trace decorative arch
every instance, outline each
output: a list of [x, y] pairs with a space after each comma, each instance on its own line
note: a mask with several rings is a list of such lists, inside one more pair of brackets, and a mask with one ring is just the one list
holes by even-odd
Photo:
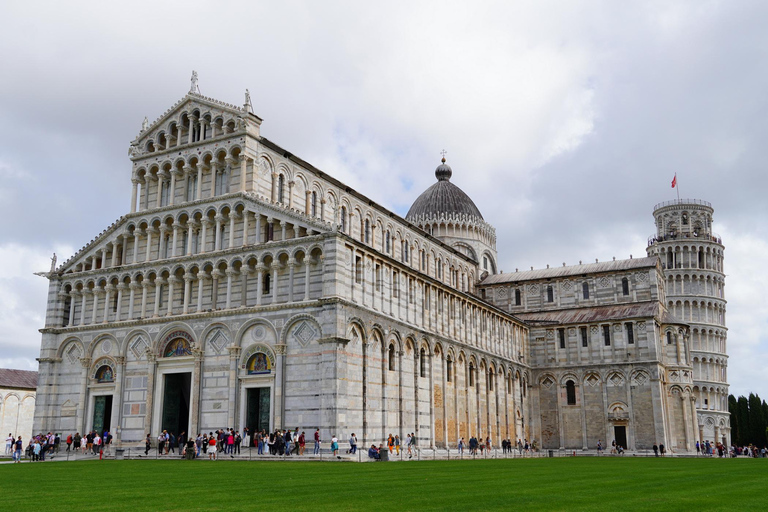
[[250, 345], [252, 343], [261, 343], [269, 345], [277, 343], [278, 338], [276, 329], [268, 320], [261, 318], [257, 318], [244, 323], [236, 335], [236, 345], [241, 347]]
[[165, 358], [191, 356], [194, 343], [194, 338], [185, 330], [178, 329], [180, 330], [174, 330], [166, 335], [161, 345], [162, 349], [159, 356]]
[[269, 375], [273, 374], [276, 360], [274, 351], [267, 345], [260, 343], [255, 343], [246, 348], [241, 355], [240, 364], [240, 370], [247, 375]]
[[114, 383], [116, 372], [116, 365], [114, 360], [109, 357], [102, 357], [93, 364], [91, 368], [90, 377], [100, 383]]
[[[305, 347], [313, 341], [322, 337], [322, 330], [315, 318], [310, 315], [304, 314], [299, 314], [290, 318], [286, 323], [281, 332], [281, 343], [288, 345], [298, 345]], [[363, 328], [360, 333], [364, 333]]]

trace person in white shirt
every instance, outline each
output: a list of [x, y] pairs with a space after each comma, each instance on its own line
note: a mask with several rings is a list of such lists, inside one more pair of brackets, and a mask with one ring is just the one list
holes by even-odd
[[5, 453], [6, 455], [12, 453], [12, 446], [15, 440], [12, 434], [10, 433], [9, 432], [8, 437], [6, 440], [6, 449]]

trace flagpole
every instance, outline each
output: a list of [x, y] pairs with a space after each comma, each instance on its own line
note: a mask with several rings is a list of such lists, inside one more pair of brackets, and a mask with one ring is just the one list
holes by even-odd
[[[679, 184], [676, 180], [676, 190], [677, 192], [678, 204], [680, 201]], [[675, 173], [675, 177], [676, 179], [676, 175]]]

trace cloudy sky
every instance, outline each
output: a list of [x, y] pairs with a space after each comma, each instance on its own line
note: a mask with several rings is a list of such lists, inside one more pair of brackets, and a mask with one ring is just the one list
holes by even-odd
[[715, 227], [726, 245], [729, 378], [734, 395], [755, 391], [768, 400], [768, 381], [762, 371], [768, 352], [768, 218], [766, 163], [768, 159], [768, 3], [747, 1], [637, 2], [383, 2], [216, 2], [133, 2], [121, 9], [112, 2], [25, 2], [10, 0], [0, 3], [0, 215], [0, 308], [0, 366], [35, 369], [48, 283], [31, 273], [48, 269], [53, 251], [62, 262], [129, 209], [131, 185], [127, 150], [145, 115], [153, 121], [188, 91], [191, 71], [197, 69], [202, 94], [239, 105], [249, 87], [255, 111], [264, 121], [261, 134], [402, 215], [421, 191], [434, 182], [434, 169], [444, 148], [456, 183], [476, 201], [485, 218], [497, 228], [500, 267], [503, 271], [644, 255], [648, 236], [654, 232], [652, 210], [655, 203], [676, 198], [670, 183], [676, 172], [682, 196], [710, 201], [715, 209]]

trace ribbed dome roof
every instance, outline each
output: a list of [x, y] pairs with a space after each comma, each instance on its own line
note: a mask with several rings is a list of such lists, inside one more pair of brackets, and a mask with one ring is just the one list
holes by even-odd
[[482, 215], [470, 197], [458, 187], [450, 182], [452, 171], [451, 167], [446, 164], [443, 157], [442, 164], [436, 168], [435, 173], [438, 181], [421, 194], [414, 202], [407, 214], [406, 219], [411, 219], [422, 215], [430, 216], [438, 214], [464, 214], [482, 219]]

